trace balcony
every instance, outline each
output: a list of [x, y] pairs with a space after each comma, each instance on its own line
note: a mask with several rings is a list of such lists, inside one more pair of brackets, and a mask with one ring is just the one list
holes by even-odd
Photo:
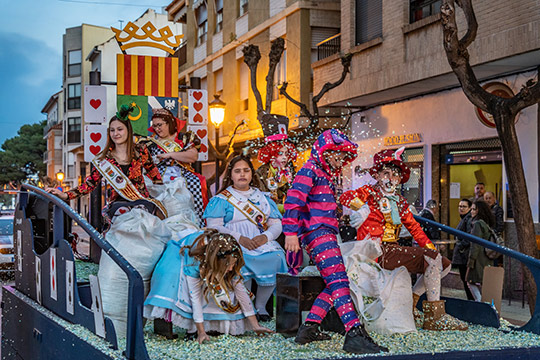
[[341, 46], [341, 40], [340, 33], [337, 34], [326, 39], [317, 44], [317, 60], [321, 60], [335, 54], [340, 52]]

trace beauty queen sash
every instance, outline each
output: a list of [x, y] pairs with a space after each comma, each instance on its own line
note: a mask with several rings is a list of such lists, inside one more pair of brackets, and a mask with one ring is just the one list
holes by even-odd
[[261, 232], [261, 233], [268, 229], [267, 222], [267, 218], [261, 210], [254, 204], [250, 200], [243, 201], [235, 197], [232, 193], [227, 190], [223, 190], [220, 194], [225, 197], [227, 201], [237, 209], [250, 221], [257, 226]]
[[[164, 139], [159, 139], [153, 136], [149, 137], [148, 136], [149, 141], [153, 142], [156, 146], [166, 153], [178, 152], [182, 151], [182, 149], [175, 141]], [[180, 162], [175, 160], [174, 162], [180, 166], [181, 166], [192, 172], [194, 172], [193, 168], [188, 164]]]
[[165, 219], [167, 216], [167, 211], [160, 201], [153, 199], [145, 198], [133, 184], [130, 180], [118, 167], [106, 160], [97, 160], [95, 157], [92, 161], [92, 163], [110, 186], [114, 188], [116, 192], [126, 200], [132, 202], [140, 200], [148, 201], [157, 207]]

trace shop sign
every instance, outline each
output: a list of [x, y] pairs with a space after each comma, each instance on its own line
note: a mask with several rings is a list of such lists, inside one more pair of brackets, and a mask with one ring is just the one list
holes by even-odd
[[423, 142], [422, 141], [422, 135], [419, 133], [415, 133], [411, 134], [399, 135], [394, 136], [384, 137], [384, 146], [390, 146], [406, 144]]
[[[483, 89], [492, 94], [498, 96], [502, 98], [513, 98], [514, 94], [511, 88], [505, 84], [501, 82], [491, 82], [484, 85]], [[477, 107], [475, 107], [475, 112], [479, 120], [486, 126], [490, 128], [494, 128], [496, 127], [493, 116]], [[518, 117], [517, 115], [515, 121], [517, 121]]]

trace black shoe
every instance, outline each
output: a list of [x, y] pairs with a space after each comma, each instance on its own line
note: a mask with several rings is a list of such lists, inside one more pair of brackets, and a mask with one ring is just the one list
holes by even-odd
[[378, 345], [369, 335], [362, 325], [351, 328], [348, 332], [347, 332], [343, 346], [343, 350], [350, 353], [361, 354], [375, 353], [384, 352], [388, 352], [388, 349], [386, 347]]
[[315, 341], [326, 341], [332, 339], [328, 334], [322, 333], [319, 329], [319, 324], [312, 322], [307, 322], [302, 324], [297, 333], [295, 340], [295, 342], [303, 345]]
[[256, 314], [256, 317], [259, 322], [267, 322], [272, 320], [272, 317], [270, 315], [266, 314]]
[[184, 340], [187, 341], [191, 341], [196, 340], [198, 336], [197, 332], [192, 333], [186, 332], [186, 334], [184, 336]]

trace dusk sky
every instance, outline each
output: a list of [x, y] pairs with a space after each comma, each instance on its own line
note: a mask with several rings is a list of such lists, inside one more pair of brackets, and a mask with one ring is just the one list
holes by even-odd
[[21, 125], [35, 123], [47, 118], [40, 112], [51, 95], [60, 90], [62, 85], [61, 69], [62, 65], [62, 38], [66, 28], [78, 26], [83, 23], [107, 27], [113, 26], [120, 27], [120, 20], [124, 20], [123, 25], [138, 18], [149, 8], [159, 11], [171, 1], [166, 0], [116, 0], [110, 1], [88, 0], [2, 0], [3, 20], [0, 26], [0, 66], [1, 72], [0, 93], [4, 107], [3, 114], [0, 118], [0, 146], [6, 139], [16, 136]]

